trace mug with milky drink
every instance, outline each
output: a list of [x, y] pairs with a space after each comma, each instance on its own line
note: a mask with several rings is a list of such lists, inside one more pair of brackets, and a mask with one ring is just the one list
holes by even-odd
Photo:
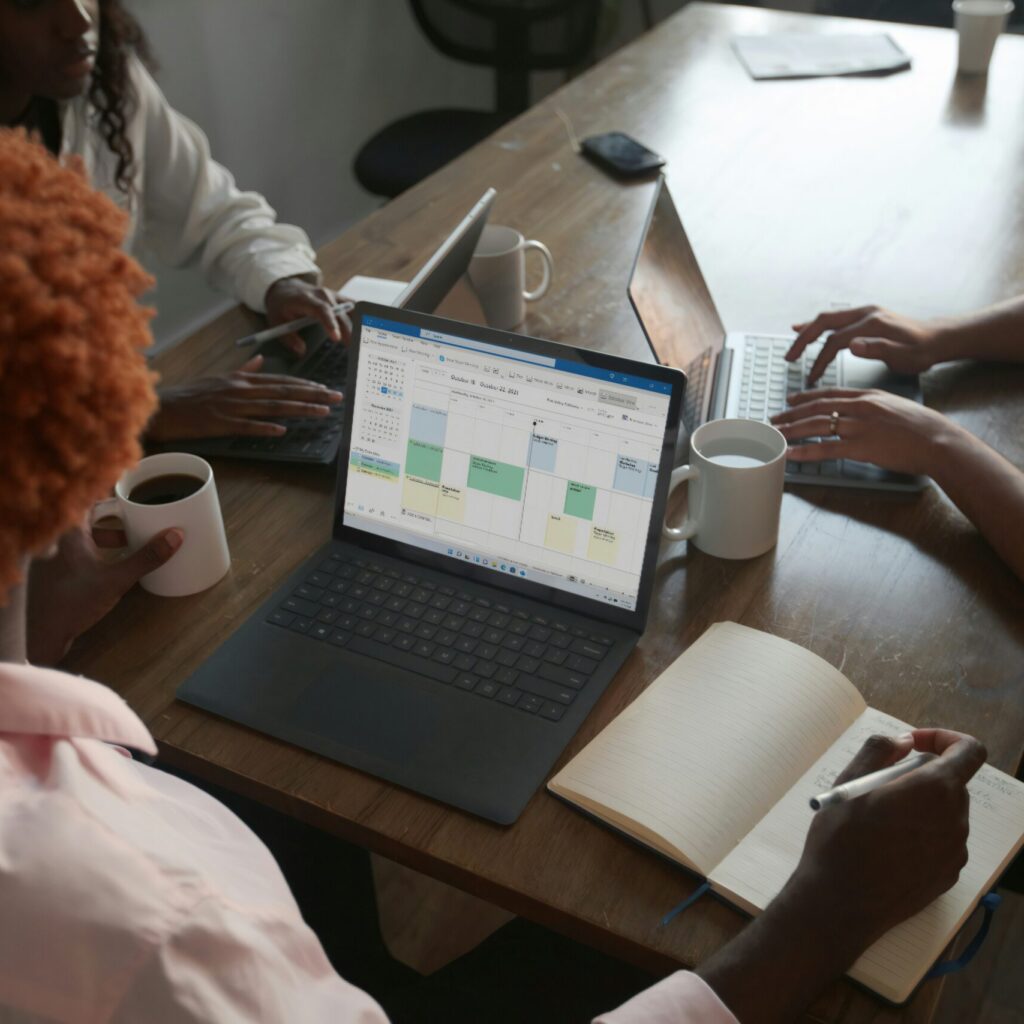
[[[526, 240], [521, 233], [510, 227], [489, 225], [484, 228], [470, 264], [468, 274], [483, 309], [487, 324], [498, 329], [509, 330], [522, 323], [526, 314], [525, 302], [539, 299], [548, 289], [554, 267], [553, 257], [545, 245], [537, 240]], [[539, 286], [531, 291], [526, 291], [526, 254], [530, 249], [538, 252], [543, 260], [543, 277]]]
[[185, 533], [182, 545], [165, 564], [142, 578], [140, 585], [151, 593], [163, 596], [183, 596], [209, 589], [226, 574], [231, 564], [220, 506], [211, 466], [199, 456], [172, 452], [146, 457], [124, 474], [115, 486], [114, 496], [97, 504], [92, 513], [93, 523], [106, 516], [117, 516], [122, 521], [130, 550], [136, 551], [157, 534], [169, 528], [178, 527]]
[[681, 483], [688, 481], [689, 495], [687, 519], [679, 527], [664, 525], [663, 536], [671, 540], [687, 539], [706, 554], [729, 559], [752, 558], [770, 550], [777, 541], [784, 480], [787, 444], [782, 434], [770, 424], [746, 419], [721, 419], [705, 423], [691, 434], [689, 463], [674, 470], [670, 482], [670, 493]]

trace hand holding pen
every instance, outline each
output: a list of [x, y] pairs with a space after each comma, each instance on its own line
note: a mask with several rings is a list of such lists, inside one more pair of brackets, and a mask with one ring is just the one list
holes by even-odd
[[297, 331], [319, 323], [335, 342], [347, 342], [351, 334], [351, 324], [346, 314], [354, 304], [343, 300], [330, 289], [315, 285], [298, 276], [279, 280], [267, 291], [265, 300], [268, 328], [237, 340], [235, 344], [240, 347], [255, 345], [278, 338], [299, 356], [305, 355], [305, 343]]
[[[985, 759], [984, 747], [971, 737], [943, 729], [924, 729], [911, 732], [894, 738], [873, 735], [864, 745], [854, 760], [837, 778], [831, 789], [811, 798], [810, 807], [816, 811], [862, 796], [900, 778], [941, 757], [958, 764], [954, 759], [968, 760], [971, 764], [980, 757], [967, 777], [971, 777]], [[910, 756], [904, 756], [914, 750], [918, 751]]]
[[895, 780], [936, 758], [936, 754], [928, 752], [918, 752], [889, 767], [883, 768], [835, 786], [828, 790], [810, 799], [811, 809], [816, 811], [868, 793], [887, 783]]
[[[837, 788], [897, 764], [913, 751], [933, 755], [923, 764], [850, 799], [831, 803], [813, 816], [800, 864], [784, 891], [797, 916], [821, 922], [833, 934], [849, 934], [851, 960], [892, 926], [915, 914], [956, 883], [968, 857], [969, 799], [967, 784], [986, 760], [985, 746], [972, 737], [945, 729], [921, 729], [896, 737], [872, 736], [836, 780]], [[845, 971], [848, 963], [836, 967]]]
[[[855, 798], [842, 800], [813, 815], [800, 861], [788, 881], [762, 914], [696, 971], [741, 1019], [790, 1020], [800, 1016], [810, 996], [845, 971], [883, 934], [928, 906], [955, 884], [968, 858], [968, 783], [986, 759], [984, 747], [972, 737], [946, 730], [924, 728], [897, 737], [871, 736], [836, 782], [838, 787], [895, 765], [914, 750], [932, 755], [928, 762]], [[774, 829], [764, 837], [770, 845], [790, 838]]]

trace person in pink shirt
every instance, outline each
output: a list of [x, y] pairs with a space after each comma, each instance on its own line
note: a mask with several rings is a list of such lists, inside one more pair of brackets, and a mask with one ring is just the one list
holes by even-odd
[[[146, 276], [119, 247], [125, 219], [111, 203], [24, 135], [0, 129], [0, 912], [0, 1020], [172, 1024], [259, 1022], [386, 1024], [385, 1006], [395, 1021], [587, 1019], [564, 1012], [566, 992], [582, 1008], [603, 991], [598, 973], [571, 976], [572, 953], [517, 959], [504, 974], [485, 970], [509, 948], [501, 932], [467, 957], [417, 985], [369, 994], [340, 977], [301, 912], [275, 859], [253, 831], [210, 794], [133, 758], [130, 751], [154, 756], [157, 746], [143, 723], [119, 697], [101, 684], [26, 663], [25, 582], [32, 558], [41, 558], [139, 456], [137, 437], [156, 400], [141, 351], [148, 342], [147, 314], [135, 303]], [[877, 737], [867, 743], [845, 774], [849, 777], [892, 763], [913, 747], [941, 754], [939, 759], [892, 784], [816, 817], [798, 871], [767, 911], [694, 973], [679, 971], [597, 1018], [603, 1024], [684, 1024], [790, 1020], [885, 930], [920, 909], [953, 883], [966, 859], [967, 781], [985, 759], [978, 741], [952, 732], [925, 730], [893, 739]], [[340, 929], [349, 928], [351, 905], [340, 899], [329, 909]], [[511, 1016], [526, 994], [534, 1009]]]

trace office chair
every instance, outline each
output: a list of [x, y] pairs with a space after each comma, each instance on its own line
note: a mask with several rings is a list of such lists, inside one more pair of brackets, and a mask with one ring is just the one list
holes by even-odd
[[355, 157], [354, 172], [359, 183], [371, 193], [391, 198], [403, 192], [482, 140], [530, 105], [529, 74], [533, 70], [566, 69], [583, 62], [592, 55], [602, 0], [409, 0], [418, 23], [430, 42], [445, 55], [469, 63], [495, 68], [494, 110], [446, 109], [426, 110], [393, 122], [369, 139]]

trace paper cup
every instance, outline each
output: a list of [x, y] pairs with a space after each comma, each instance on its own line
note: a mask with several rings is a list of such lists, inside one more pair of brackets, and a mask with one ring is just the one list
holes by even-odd
[[1009, 0], [954, 0], [955, 25], [959, 41], [958, 71], [963, 74], [978, 75], [987, 73], [996, 40], [1004, 29], [1009, 15], [1014, 9], [1014, 3]]

